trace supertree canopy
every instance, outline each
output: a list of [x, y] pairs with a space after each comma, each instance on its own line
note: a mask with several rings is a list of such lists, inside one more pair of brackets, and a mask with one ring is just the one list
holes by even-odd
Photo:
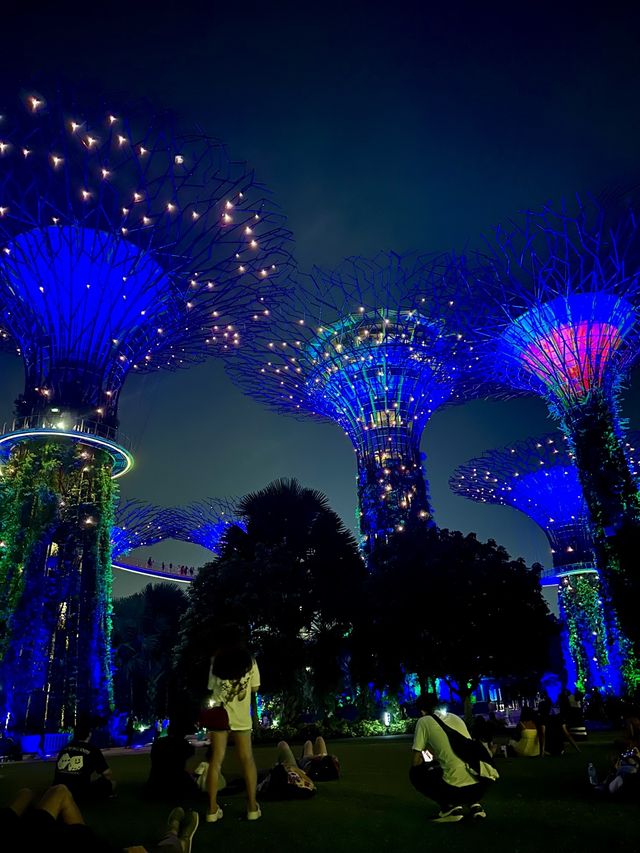
[[17, 402], [17, 420], [0, 441], [6, 457], [2, 487], [0, 579], [0, 662], [2, 719], [21, 728], [57, 727], [73, 720], [79, 711], [106, 712], [111, 700], [110, 625], [112, 479], [131, 467], [132, 457], [116, 440], [118, 396], [128, 373], [179, 368], [240, 345], [242, 335], [266, 321], [290, 261], [282, 218], [244, 164], [230, 161], [223, 145], [203, 134], [179, 135], [167, 117], [126, 119], [120, 112], [97, 107], [88, 112], [58, 97], [48, 100], [34, 91], [14, 109], [3, 110], [0, 125], [0, 342], [14, 345], [25, 363], [25, 388]]
[[163, 526], [159, 521], [164, 511], [158, 507], [140, 500], [120, 501], [114, 515], [114, 521], [111, 533], [111, 550], [113, 560], [120, 557], [139, 547], [151, 547], [166, 538]]
[[436, 408], [461, 400], [465, 392], [465, 366], [472, 356], [459, 328], [456, 288], [445, 273], [441, 259], [404, 257], [383, 252], [372, 260], [349, 258], [333, 272], [316, 269], [298, 285], [296, 305], [290, 302], [276, 316], [268, 334], [253, 338], [254, 346], [244, 348], [229, 370], [248, 392], [283, 412], [332, 420], [340, 425], [353, 444], [357, 457], [360, 525], [366, 549], [371, 550], [377, 538], [412, 523], [430, 523], [432, 512], [421, 462], [420, 441], [427, 422]]
[[220, 546], [224, 536], [231, 526], [245, 527], [237, 513], [236, 505], [237, 501], [230, 499], [208, 498], [188, 505], [164, 510], [161, 516], [164, 533], [163, 538], [171, 538], [199, 545], [217, 556], [220, 552]]
[[[605, 608], [602, 600], [588, 513], [575, 464], [575, 455], [567, 438], [559, 431], [538, 438], [520, 441], [501, 450], [489, 451], [457, 468], [450, 480], [450, 486], [455, 493], [475, 501], [514, 507], [535, 521], [544, 530], [550, 545], [553, 561], [553, 571], [543, 573], [543, 583], [557, 585], [560, 611], [563, 623], [565, 661], [570, 678], [582, 689], [596, 687], [619, 694], [624, 687], [636, 687], [638, 672], [627, 641], [621, 635], [615, 614]], [[631, 433], [625, 443], [625, 453], [635, 477], [638, 469], [636, 448], [640, 433]]]
[[208, 550], [214, 555], [218, 556], [223, 537], [229, 528], [234, 525], [245, 528], [237, 513], [236, 506], [237, 501], [230, 499], [209, 498], [181, 507], [162, 508], [137, 500], [122, 502], [116, 511], [111, 535], [112, 555], [114, 559], [121, 558], [136, 548], [150, 547], [168, 539], [172, 539], [197, 544]]
[[478, 260], [477, 267], [465, 271], [487, 318], [475, 324], [479, 370], [493, 382], [500, 377], [506, 394], [533, 393], [542, 396], [570, 440], [593, 530], [604, 595], [613, 597], [625, 630], [634, 641], [639, 639], [635, 603], [640, 585], [640, 567], [635, 556], [640, 546], [640, 498], [623, 449], [619, 409], [620, 391], [640, 350], [640, 326], [637, 318], [640, 260], [640, 231], [632, 209], [591, 201], [570, 211], [545, 208], [540, 212], [529, 212], [507, 229], [499, 229]]

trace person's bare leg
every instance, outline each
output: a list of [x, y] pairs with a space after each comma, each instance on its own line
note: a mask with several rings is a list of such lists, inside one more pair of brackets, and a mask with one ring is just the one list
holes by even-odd
[[303, 753], [302, 758], [308, 758], [313, 757], [314, 753], [313, 749], [313, 745], [311, 741], [307, 740], [304, 744], [303, 749]]
[[328, 754], [328, 752], [324, 738], [322, 736], [318, 736], [315, 741], [314, 748], [314, 754], [318, 756], [324, 756]]
[[32, 790], [28, 788], [21, 788], [16, 794], [9, 807], [19, 818], [23, 814], [34, 798], [34, 794]]
[[251, 731], [244, 731], [240, 732], [234, 732], [234, 742], [236, 747], [238, 758], [241, 764], [247, 792], [247, 807], [249, 812], [255, 812], [258, 808], [256, 798], [257, 776], [257, 770], [252, 750]]
[[209, 732], [208, 735], [211, 746], [212, 752], [207, 775], [207, 788], [209, 796], [209, 812], [214, 815], [218, 810], [217, 797], [219, 778], [223, 761], [225, 756], [228, 738], [228, 732], [223, 731], [221, 732]]
[[283, 764], [296, 766], [297, 763], [291, 749], [286, 741], [280, 741], [277, 746], [278, 753], [277, 754], [277, 762]]
[[56, 821], [59, 817], [66, 824], [70, 825], [79, 824], [85, 824], [82, 815], [69, 789], [64, 784], [60, 784], [51, 787], [47, 790], [35, 808], [48, 812]]

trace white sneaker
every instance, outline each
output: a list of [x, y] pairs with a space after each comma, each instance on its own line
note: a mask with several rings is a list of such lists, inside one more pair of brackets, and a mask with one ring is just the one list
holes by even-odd
[[462, 806], [457, 806], [450, 809], [444, 810], [439, 812], [438, 817], [432, 821], [436, 823], [442, 823], [457, 822], [463, 819], [464, 815]]
[[215, 813], [207, 812], [206, 818], [206, 822], [211, 823], [217, 822], [223, 818], [223, 811], [219, 806]]
[[253, 821], [258, 820], [261, 816], [261, 809], [258, 804], [256, 811], [247, 811], [247, 821]]

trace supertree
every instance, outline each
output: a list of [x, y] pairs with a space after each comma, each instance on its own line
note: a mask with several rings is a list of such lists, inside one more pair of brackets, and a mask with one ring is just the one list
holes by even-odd
[[431, 524], [432, 514], [419, 443], [428, 420], [436, 409], [462, 399], [465, 392], [465, 367], [471, 356], [458, 324], [458, 293], [441, 258], [419, 258], [382, 252], [372, 260], [348, 258], [334, 272], [315, 268], [309, 276], [300, 277], [295, 296], [277, 315], [267, 333], [255, 336], [230, 367], [231, 374], [247, 392], [282, 412], [332, 420], [340, 426], [352, 442], [356, 455], [360, 526], [365, 550], [371, 552], [377, 539], [412, 524]]
[[213, 556], [218, 556], [223, 538], [229, 527], [236, 525], [244, 528], [244, 524], [237, 515], [236, 501], [229, 499], [207, 498], [186, 506], [162, 508], [137, 500], [121, 502], [116, 511], [111, 536], [112, 555], [114, 568], [148, 575], [157, 578], [167, 574], [175, 574], [177, 580], [192, 580], [192, 575], [179, 575], [178, 568], [167, 571], [164, 563], [162, 571], [149, 567], [138, 566], [124, 559], [130, 551], [143, 547], [147, 548], [169, 539], [197, 544], [211, 552]]
[[179, 135], [166, 115], [128, 122], [119, 112], [93, 107], [90, 115], [72, 102], [31, 93], [13, 110], [2, 111], [0, 135], [0, 339], [13, 342], [25, 364], [25, 388], [17, 402], [17, 420], [0, 441], [8, 460], [4, 470], [0, 539], [4, 543], [0, 565], [0, 660], [2, 719], [19, 728], [60, 727], [84, 711], [107, 713], [111, 700], [110, 627], [112, 480], [132, 466], [132, 456], [116, 441], [118, 396], [128, 373], [183, 367], [240, 344], [240, 331], [265, 321], [288, 265], [287, 235], [280, 215], [244, 164], [230, 162], [223, 144], [202, 134]]
[[236, 507], [237, 501], [232, 499], [207, 498], [185, 506], [166, 509], [160, 515], [164, 533], [163, 537], [198, 544], [216, 556], [220, 553], [221, 542], [228, 529], [235, 525], [244, 529], [244, 524], [238, 516]]
[[613, 599], [626, 632], [633, 641], [640, 640], [635, 603], [640, 586], [640, 571], [636, 557], [640, 546], [640, 498], [623, 449], [619, 404], [621, 389], [640, 350], [640, 326], [637, 320], [640, 260], [640, 233], [633, 210], [619, 202], [591, 200], [570, 210], [546, 207], [539, 212], [526, 212], [521, 219], [496, 232], [473, 263], [460, 265], [472, 286], [484, 318], [468, 318], [477, 342], [478, 369], [486, 378], [502, 380], [505, 394], [530, 393], [542, 396], [571, 443], [592, 527], [604, 596]]
[[164, 510], [154, 505], [137, 499], [125, 501], [120, 501], [114, 514], [114, 522], [111, 532], [111, 551], [113, 560], [122, 556], [137, 548], [153, 546], [167, 538], [160, 520]]
[[[564, 658], [569, 678], [581, 689], [597, 687], [619, 695], [624, 688], [635, 687], [640, 677], [628, 643], [621, 634], [614, 614], [606, 610], [602, 599], [587, 509], [575, 464], [575, 456], [567, 439], [560, 431], [537, 438], [529, 438], [499, 450], [489, 451], [457, 468], [449, 482], [454, 493], [478, 502], [514, 507], [534, 520], [544, 531], [551, 549], [553, 569], [543, 572], [542, 584], [557, 586], [559, 610], [563, 624]], [[636, 443], [640, 440], [640, 433], [631, 433], [625, 443], [625, 451], [635, 477], [637, 471]]]

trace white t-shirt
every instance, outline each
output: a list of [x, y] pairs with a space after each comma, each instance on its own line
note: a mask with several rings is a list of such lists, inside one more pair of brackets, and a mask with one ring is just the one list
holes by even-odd
[[245, 731], [251, 729], [251, 692], [257, 691], [260, 686], [260, 676], [257, 664], [254, 659], [251, 669], [237, 681], [219, 679], [210, 669], [208, 688], [213, 692], [210, 701], [211, 706], [223, 705], [228, 713], [230, 729], [234, 731]]
[[[413, 749], [421, 752], [427, 749], [442, 766], [444, 782], [455, 787], [464, 787], [478, 782], [478, 777], [470, 772], [468, 765], [464, 762], [453, 752], [447, 735], [435, 720], [430, 716], [422, 716], [417, 723], [414, 736]], [[446, 717], [438, 712], [438, 717], [449, 727], [464, 736], [470, 739], [470, 734], [463, 720], [455, 714], [447, 713]], [[481, 777], [485, 778], [498, 779], [498, 774], [490, 763], [480, 762]]]

